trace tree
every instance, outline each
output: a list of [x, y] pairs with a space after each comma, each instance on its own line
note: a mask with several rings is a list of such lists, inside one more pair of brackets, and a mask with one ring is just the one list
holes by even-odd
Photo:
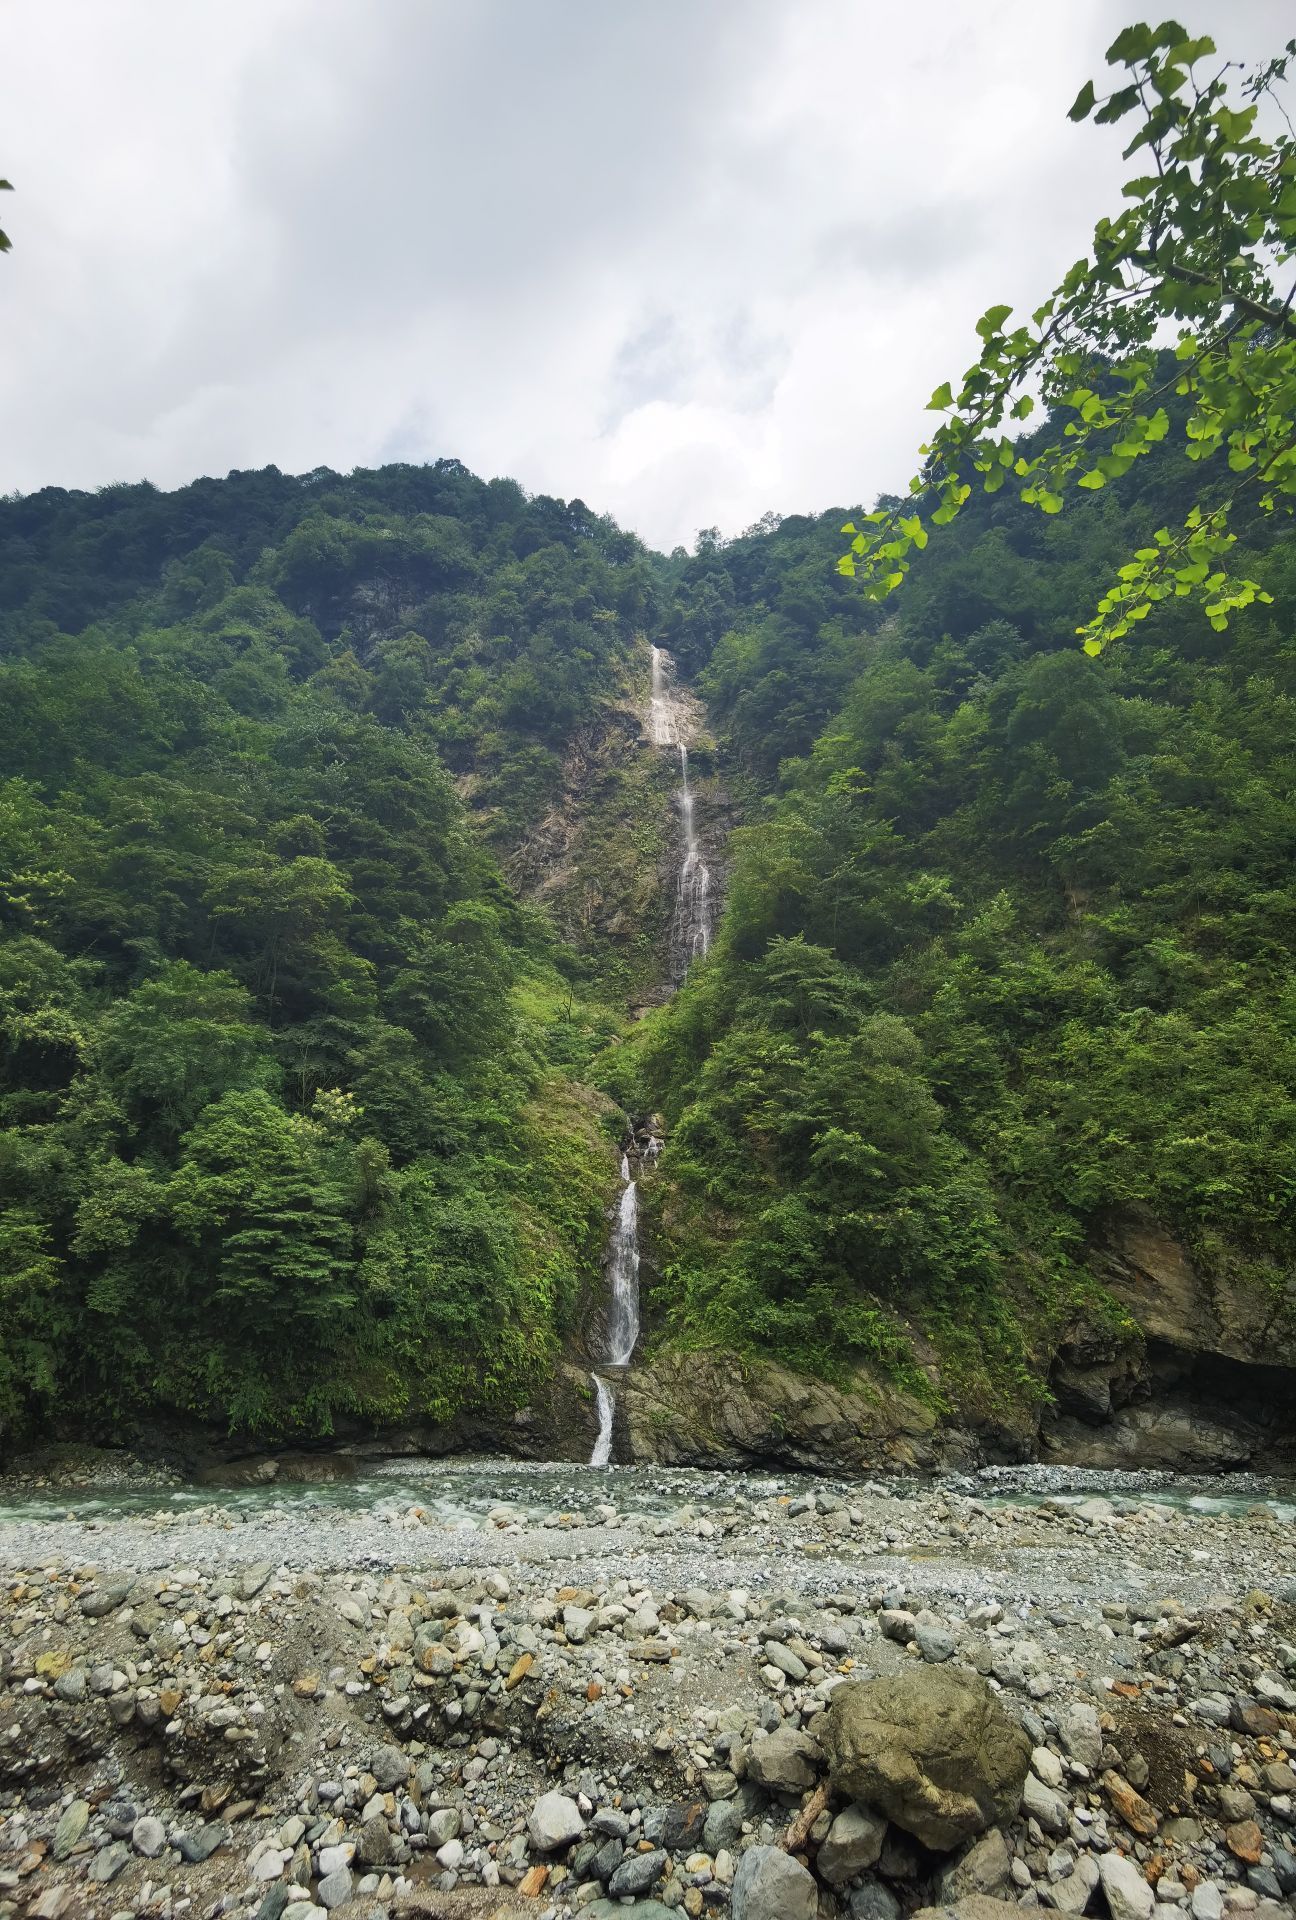
[[[1068, 487], [1096, 490], [1124, 477], [1140, 458], [1173, 436], [1200, 469], [1198, 496], [1180, 526], [1162, 526], [1130, 555], [1080, 631], [1086, 651], [1095, 655], [1169, 597], [1191, 599], [1220, 631], [1234, 610], [1270, 596], [1253, 580], [1230, 576], [1224, 564], [1244, 511], [1291, 513], [1296, 504], [1296, 179], [1296, 139], [1277, 99], [1296, 45], [1250, 73], [1217, 57], [1213, 40], [1191, 37], [1173, 21], [1125, 28], [1107, 52], [1107, 62], [1125, 70], [1125, 82], [1102, 97], [1088, 81], [1071, 107], [1070, 119], [1108, 125], [1135, 118], [1125, 157], [1139, 156], [1140, 172], [1125, 184], [1126, 209], [1097, 223], [1090, 253], [1075, 263], [1026, 323], [1009, 328], [1010, 306], [992, 306], [976, 324], [983, 348], [956, 390], [946, 381], [928, 404], [943, 416], [905, 502], [885, 503], [865, 519], [837, 567], [879, 600], [900, 585], [932, 529], [952, 522], [977, 485], [989, 493], [1014, 483], [1021, 499], [1048, 514], [1060, 512]], [[1025, 448], [1006, 429], [1032, 414], [1036, 391], [1052, 415], [1048, 430]], [[1266, 135], [1265, 107], [1278, 112], [1287, 131]], [[1171, 329], [1178, 337], [1171, 357], [1158, 350]]]

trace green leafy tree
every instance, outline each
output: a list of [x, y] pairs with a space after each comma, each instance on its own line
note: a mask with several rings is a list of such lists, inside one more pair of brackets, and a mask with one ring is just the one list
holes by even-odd
[[[1156, 525], [1119, 569], [1080, 632], [1094, 655], [1169, 598], [1198, 604], [1216, 631], [1239, 609], [1270, 597], [1254, 579], [1229, 573], [1227, 559], [1249, 514], [1291, 513], [1296, 503], [1296, 139], [1277, 99], [1296, 45], [1252, 72], [1218, 58], [1214, 42], [1169, 21], [1126, 28], [1108, 49], [1108, 64], [1124, 70], [1119, 84], [1103, 96], [1087, 82], [1071, 109], [1072, 120], [1134, 125], [1125, 153], [1140, 169], [1124, 186], [1125, 209], [1097, 223], [1091, 247], [1025, 322], [1013, 324], [1010, 306], [994, 305], [977, 322], [982, 352], [958, 384], [943, 383], [928, 405], [942, 416], [906, 502], [883, 504], [858, 527], [838, 570], [860, 579], [868, 596], [881, 599], [901, 584], [931, 531], [953, 522], [976, 490], [1015, 489], [1021, 500], [1056, 515], [1070, 487], [1095, 491], [1120, 480], [1164, 442], [1177, 440], [1197, 469], [1197, 496], [1176, 524]], [[1037, 393], [1050, 411], [1050, 426], [1024, 446], [1011, 429], [1035, 408]], [[1168, 331], [1176, 338], [1171, 356], [1158, 351]]]

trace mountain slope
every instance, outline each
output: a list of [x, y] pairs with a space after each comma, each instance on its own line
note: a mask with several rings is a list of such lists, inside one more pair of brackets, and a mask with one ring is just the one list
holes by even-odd
[[[670, 1144], [654, 1194], [658, 1324], [667, 1343], [801, 1369], [845, 1390], [885, 1378], [997, 1447], [1033, 1447], [1041, 1415], [1057, 1447], [1099, 1456], [1118, 1414], [1138, 1447], [1142, 1403], [1171, 1400], [1198, 1423], [1201, 1454], [1242, 1457], [1292, 1437], [1290, 1367], [1296, 1359], [1296, 1014], [1289, 974], [1296, 925], [1296, 548], [1290, 541], [1250, 557], [1276, 604], [1221, 635], [1172, 608], [1098, 663], [1085, 659], [1073, 636], [1116, 554], [1167, 518], [1180, 476], [1167, 465], [1121, 507], [1107, 497], [1048, 522], [982, 501], [928, 555], [885, 623], [833, 580], [842, 514], [789, 522], [700, 553], [686, 570], [672, 618], [752, 801], [751, 824], [736, 835], [727, 911], [715, 953], [617, 1058], [610, 1083], [621, 1099], [665, 1112]], [[754, 1451], [777, 1443], [777, 1423], [753, 1418]], [[694, 1379], [679, 1390], [692, 1405], [716, 1404]]]

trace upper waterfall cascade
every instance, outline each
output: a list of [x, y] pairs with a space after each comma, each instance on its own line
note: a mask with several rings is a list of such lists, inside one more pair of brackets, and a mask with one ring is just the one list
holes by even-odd
[[[690, 706], [675, 688], [671, 655], [654, 645], [651, 651], [651, 692], [647, 731], [653, 746], [677, 749], [680, 765], [680, 784], [676, 792], [682, 844], [671, 933], [672, 971], [678, 981], [693, 960], [708, 953], [714, 910], [710, 873], [696, 829], [694, 800], [689, 771], [689, 738], [694, 728]], [[638, 1341], [640, 1324], [639, 1285], [638, 1184], [628, 1151], [621, 1152], [622, 1197], [608, 1247], [607, 1266], [610, 1291], [602, 1366], [620, 1368], [629, 1364]], [[616, 1400], [611, 1385], [596, 1372], [592, 1373], [599, 1425], [590, 1465], [603, 1466], [610, 1464]], [[659, 1137], [650, 1134], [643, 1145], [631, 1140], [639, 1170], [654, 1166], [662, 1146]]]
[[676, 883], [676, 902], [671, 938], [672, 970], [679, 980], [693, 960], [706, 954], [710, 946], [714, 908], [710, 874], [696, 829], [695, 800], [690, 780], [689, 737], [693, 730], [690, 704], [674, 685], [672, 658], [666, 651], [654, 646], [651, 651], [651, 690], [648, 730], [653, 745], [677, 749], [680, 765], [680, 784], [675, 797], [681, 825], [683, 850]]

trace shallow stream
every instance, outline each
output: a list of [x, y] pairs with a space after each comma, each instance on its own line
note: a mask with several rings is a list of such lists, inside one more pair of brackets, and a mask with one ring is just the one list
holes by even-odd
[[992, 1505], [1074, 1504], [1097, 1498], [1108, 1499], [1118, 1513], [1156, 1504], [1214, 1515], [1264, 1507], [1284, 1524], [1296, 1524], [1296, 1483], [1249, 1475], [1210, 1478], [1035, 1466], [996, 1468], [935, 1478], [824, 1478], [769, 1469], [745, 1471], [521, 1462], [496, 1456], [372, 1461], [331, 1454], [313, 1462], [321, 1478], [275, 1478], [248, 1485], [245, 1472], [233, 1467], [225, 1480], [123, 1486], [54, 1482], [0, 1483], [0, 1524], [71, 1519], [85, 1522], [169, 1511], [220, 1509], [232, 1518], [275, 1512], [373, 1512], [418, 1507], [441, 1525], [476, 1527], [493, 1516], [531, 1525], [567, 1513], [593, 1514], [599, 1507], [652, 1518], [690, 1507], [697, 1512], [812, 1494], [850, 1503], [854, 1495], [887, 1493], [898, 1501], [933, 1488]]

